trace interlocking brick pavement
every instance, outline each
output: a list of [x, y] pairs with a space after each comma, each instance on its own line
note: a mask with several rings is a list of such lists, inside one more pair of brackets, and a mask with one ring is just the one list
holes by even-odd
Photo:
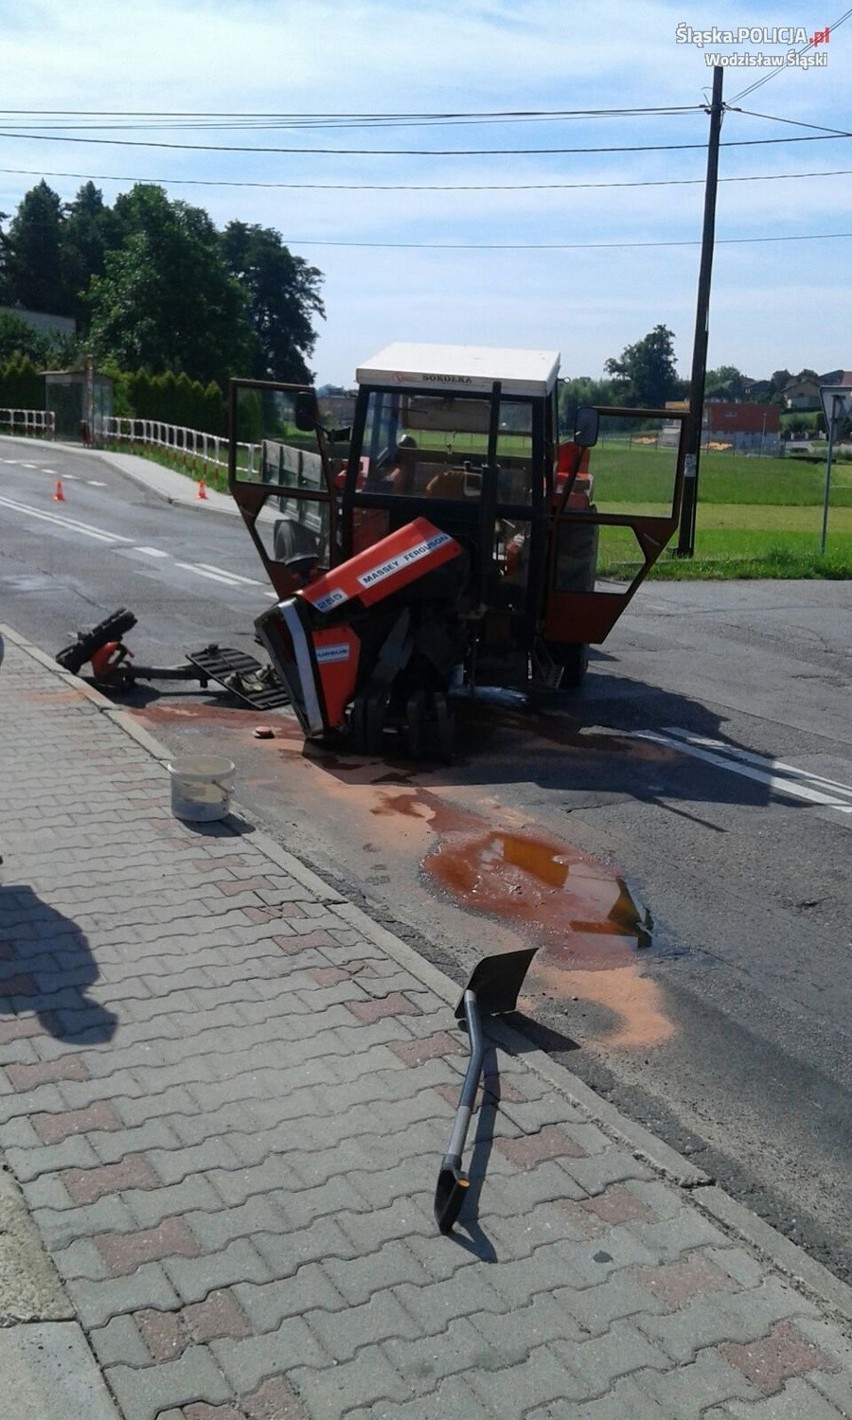
[[165, 756], [123, 716], [10, 634], [0, 687], [0, 725], [6, 756], [0, 919], [0, 1143], [124, 1420], [430, 1420], [434, 1417], [618, 1420], [852, 1415], [852, 1350], [834, 1291], [830, 1303], [701, 1206], [701, 1179], [684, 1161], [682, 1188], [584, 1086], [503, 1031], [470, 1133], [478, 1168], [455, 1236], [441, 1237], [432, 1218], [432, 1195], [468, 1053], [451, 1015], [459, 990], [262, 833], [236, 835], [227, 821], [193, 828], [171, 817]]

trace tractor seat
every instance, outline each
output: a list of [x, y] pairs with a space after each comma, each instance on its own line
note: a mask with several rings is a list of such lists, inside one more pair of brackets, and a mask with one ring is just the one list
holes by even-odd
[[[310, 568], [311, 559], [315, 563], [320, 559], [320, 544], [319, 535], [303, 523], [284, 517], [276, 521], [273, 531], [273, 557], [276, 562], [282, 563], [290, 569], [302, 573]], [[297, 569], [291, 565], [296, 563], [300, 564]]]
[[468, 499], [472, 501], [479, 497], [481, 486], [481, 474], [462, 468], [448, 468], [434, 476], [428, 483], [425, 490], [427, 496], [431, 498], [456, 499]]

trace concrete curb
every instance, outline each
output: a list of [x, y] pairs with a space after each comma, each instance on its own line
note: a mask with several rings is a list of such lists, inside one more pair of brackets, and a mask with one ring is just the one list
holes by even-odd
[[12, 1327], [0, 1330], [0, 1372], [3, 1378], [4, 1413], [17, 1420], [67, 1420], [85, 1416], [87, 1420], [118, 1420], [118, 1413], [108, 1391], [104, 1378], [78, 1322], [65, 1321]]
[[62, 1322], [74, 1319], [75, 1315], [53, 1261], [43, 1246], [22, 1194], [10, 1171], [5, 1167], [0, 1170], [0, 1279], [3, 1283], [0, 1298], [0, 1330], [21, 1323], [48, 1322]]
[[[500, 1020], [489, 1029], [494, 1039], [509, 1053], [522, 1059], [533, 1071], [572, 1102], [614, 1140], [622, 1144], [671, 1183], [687, 1192], [698, 1208], [717, 1222], [728, 1235], [742, 1240], [792, 1284], [846, 1322], [852, 1322], [852, 1289], [800, 1248], [719, 1188], [711, 1177], [643, 1127], [623, 1115], [565, 1067], [534, 1046], [518, 1031]], [[257, 829], [252, 839], [263, 853], [365, 937], [453, 1008], [462, 987], [387, 929], [378, 924], [262, 830]], [[165, 766], [172, 755], [126, 712], [117, 709], [102, 694], [63, 669], [20, 635], [0, 625], [2, 635], [103, 711], [142, 748]]]

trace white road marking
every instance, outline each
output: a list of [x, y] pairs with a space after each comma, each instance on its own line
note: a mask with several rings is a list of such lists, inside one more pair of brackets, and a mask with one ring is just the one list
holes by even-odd
[[231, 587], [239, 586], [242, 580], [222, 571], [208, 569], [196, 564], [189, 564], [182, 562], [175, 562], [177, 567], [203, 577]]
[[210, 564], [196, 564], [197, 567], [203, 570], [225, 576], [233, 580], [253, 586], [263, 585], [257, 578], [249, 578], [233, 573]]
[[63, 527], [100, 541], [110, 543], [131, 543], [133, 539], [97, 528], [64, 515], [30, 507], [5, 497], [0, 497], [0, 506], [4, 506], [25, 515], [49, 522], [57, 526]]
[[817, 775], [789, 764], [674, 727], [666, 727], [661, 732], [645, 731], [635, 732], [635, 737], [655, 742], [765, 785], [773, 792], [852, 815], [852, 786]]
[[[171, 555], [157, 548], [142, 546], [133, 546], [133, 539], [119, 534], [100, 529], [65, 515], [41, 509], [37, 509], [0, 495], [0, 505], [22, 514], [66, 528], [96, 540], [115, 545], [121, 543], [128, 545], [127, 550], [141, 553], [154, 558], [167, 558]], [[175, 566], [230, 587], [262, 587], [263, 583], [258, 580], [227, 571], [208, 564], [191, 564], [176, 561]], [[277, 593], [265, 590], [263, 594], [277, 601]]]

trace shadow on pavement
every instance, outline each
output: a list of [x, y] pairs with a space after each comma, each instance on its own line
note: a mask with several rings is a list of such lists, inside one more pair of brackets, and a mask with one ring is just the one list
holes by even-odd
[[457, 1226], [467, 1237], [457, 1230], [449, 1236], [463, 1249], [470, 1252], [482, 1261], [491, 1263], [498, 1261], [495, 1248], [480, 1226], [478, 1215], [479, 1200], [486, 1178], [487, 1165], [492, 1150], [495, 1124], [500, 1100], [500, 1080], [497, 1054], [494, 1044], [486, 1040], [484, 1045], [483, 1070], [476, 1129], [467, 1172], [470, 1182]]
[[70, 919], [39, 898], [28, 884], [0, 884], [0, 1017], [35, 1014], [45, 1030], [57, 1039], [96, 1044], [111, 1040], [119, 1022], [116, 1014], [88, 997], [87, 991], [101, 975], [84, 932]]

